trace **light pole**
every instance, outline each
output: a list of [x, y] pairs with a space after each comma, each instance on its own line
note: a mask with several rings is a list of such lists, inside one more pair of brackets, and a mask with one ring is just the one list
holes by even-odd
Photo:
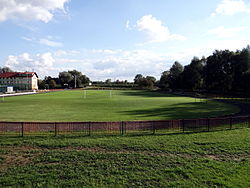
[[76, 75], [74, 75], [75, 83], [75, 90], [76, 88]]

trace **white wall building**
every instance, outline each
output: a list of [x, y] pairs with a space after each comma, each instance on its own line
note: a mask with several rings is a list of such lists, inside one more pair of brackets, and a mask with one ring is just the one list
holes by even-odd
[[14, 88], [14, 90], [37, 90], [38, 88], [38, 77], [36, 73], [34, 72], [8, 72], [6, 73], [1, 73], [0, 76], [0, 85], [11, 86], [15, 87]]

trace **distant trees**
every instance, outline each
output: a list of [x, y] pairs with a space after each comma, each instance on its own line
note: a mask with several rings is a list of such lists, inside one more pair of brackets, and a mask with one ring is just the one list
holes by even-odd
[[204, 65], [206, 61], [205, 58], [200, 59], [196, 57], [194, 57], [191, 62], [190, 64], [185, 66], [180, 79], [181, 79], [181, 85], [183, 89], [195, 90], [203, 88], [204, 84], [203, 72], [204, 70]]
[[153, 87], [156, 82], [156, 78], [152, 76], [148, 76], [144, 77], [143, 75], [139, 74], [137, 74], [134, 79], [134, 83], [138, 85], [141, 88], [153, 88]]
[[181, 78], [180, 76], [183, 71], [183, 67], [180, 63], [176, 61], [172, 66], [169, 71], [164, 71], [160, 79], [159, 85], [160, 87], [165, 89], [167, 88], [176, 89], [180, 88], [181, 82]]
[[47, 76], [42, 80], [38, 80], [38, 85], [39, 89], [47, 89], [64, 88], [69, 88], [67, 87], [73, 88], [77, 88], [82, 87], [90, 82], [89, 78], [80, 72], [76, 70], [71, 70], [73, 71], [66, 71], [60, 72], [58, 77], [55, 77]]
[[72, 70], [74, 71], [69, 71], [65, 72], [67, 71], [61, 72], [59, 74], [59, 81], [62, 87], [66, 86], [66, 85], [73, 88], [82, 87], [86, 84], [87, 84], [91, 81], [90, 80], [86, 75], [84, 75], [80, 72], [76, 70]]
[[57, 85], [55, 81], [55, 79], [54, 81], [53, 79], [49, 81], [49, 88], [51, 89], [55, 89]]
[[168, 70], [163, 72], [159, 81], [159, 87], [163, 89], [182, 89], [194, 91], [195, 90], [199, 90], [214, 91], [224, 93], [232, 91], [249, 92], [250, 90], [250, 47], [248, 46], [240, 51], [239, 50], [235, 52], [227, 50], [215, 50], [212, 55], [211, 55], [206, 58], [204, 57], [200, 59], [196, 57], [194, 57], [189, 65], [187, 65], [183, 68], [181, 64], [177, 62], [174, 63], [172, 67]]
[[1, 68], [0, 66], [0, 73], [13, 72], [15, 71], [12, 70], [8, 67], [3, 67]]

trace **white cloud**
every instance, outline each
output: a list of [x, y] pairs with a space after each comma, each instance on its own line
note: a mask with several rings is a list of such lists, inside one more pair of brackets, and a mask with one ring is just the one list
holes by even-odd
[[222, 26], [209, 30], [207, 34], [214, 35], [220, 38], [234, 37], [235, 36], [240, 32], [246, 29], [246, 27], [240, 27], [226, 28], [223, 26]]
[[40, 39], [34, 38], [24, 36], [20, 38], [22, 39], [29, 42], [39, 44], [45, 45], [51, 47], [61, 47], [64, 45], [60, 42], [57, 42], [52, 39], [55, 37], [49, 36]]
[[39, 43], [50, 47], [61, 47], [64, 45], [62, 43], [53, 41], [48, 39], [41, 39], [40, 38]]
[[130, 30], [133, 28], [130, 26], [130, 21], [128, 19], [126, 22], [126, 28]]
[[8, 56], [6, 62], [5, 61], [5, 66], [9, 67], [14, 70], [17, 71], [35, 71], [39, 73], [37, 74], [45, 75], [51, 73], [49, 72], [55, 69], [54, 66], [55, 60], [51, 53], [49, 52], [46, 53], [33, 55], [32, 57], [29, 53], [24, 53], [17, 56], [13, 56], [13, 55]]
[[33, 20], [37, 20], [42, 21], [46, 23], [50, 21], [53, 17], [56, 10], [59, 10], [64, 11], [64, 4], [70, 0], [1, 0], [0, 3], [0, 21], [5, 21], [9, 19], [16, 19], [29, 20], [27, 21]]
[[168, 28], [169, 27], [164, 26], [161, 20], [156, 19], [156, 18], [151, 15], [145, 15], [137, 21], [136, 26], [136, 27], [138, 30], [146, 33], [148, 37], [150, 42], [162, 42], [167, 41], [171, 39], [176, 40], [185, 40], [185, 37], [181, 35], [175, 34], [171, 34]]
[[166, 54], [160, 54], [145, 50], [135, 50], [131, 51], [121, 50], [117, 50], [117, 53], [113, 54], [107, 54], [103, 53], [102, 56], [92, 57], [92, 50], [89, 50], [88, 54], [90, 54], [85, 58], [76, 58], [78, 59], [65, 58], [57, 59], [57, 62], [65, 67], [67, 64], [71, 66], [79, 67], [80, 70], [86, 74], [93, 80], [104, 80], [108, 78], [115, 79], [125, 80], [125, 79], [129, 80], [133, 80], [134, 76], [139, 73], [146, 75], [151, 75], [155, 76], [159, 78], [161, 72], [169, 68], [169, 67], [172, 62], [168, 63]]
[[23, 36], [22, 38], [21, 36], [21, 39], [31, 42], [33, 41], [33, 39], [28, 37]]
[[214, 13], [211, 14], [211, 16], [214, 16], [218, 14], [227, 15], [233, 15], [237, 13], [243, 13], [241, 12], [250, 13], [250, 9], [247, 5], [243, 0], [224, 0], [219, 4], [218, 4], [216, 9]]
[[226, 39], [222, 40], [215, 39], [208, 42], [200, 44], [199, 47], [190, 46], [188, 49], [184, 47], [176, 49], [172, 49], [160, 52], [155, 52], [150, 50], [146, 50], [138, 49], [140, 50], [100, 49], [85, 49], [80, 51], [68, 50], [70, 51], [58, 50], [53, 53], [49, 52], [40, 54], [34, 54], [24, 53], [14, 56], [8, 56], [4, 66], [8, 66], [14, 70], [19, 71], [31, 71], [33, 70], [37, 72], [40, 78], [42, 78], [47, 75], [54, 76], [58, 76], [58, 72], [76, 69], [84, 73], [92, 80], [106, 80], [107, 78], [123, 80], [127, 79], [127, 80], [132, 81], [135, 75], [139, 73], [145, 75], [151, 75], [156, 77], [159, 79], [162, 72], [169, 69], [175, 60], [179, 61], [184, 65], [188, 64], [194, 56], [210, 56], [215, 49], [222, 50], [227, 49], [232, 50], [241, 49], [250, 43], [250, 39], [245, 38], [241, 40]]
[[122, 50], [117, 50], [103, 49], [94, 49], [93, 48], [92, 53], [97, 54], [116, 54]]

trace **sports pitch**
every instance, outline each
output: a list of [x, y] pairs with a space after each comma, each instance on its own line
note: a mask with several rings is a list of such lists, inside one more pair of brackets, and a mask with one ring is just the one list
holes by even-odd
[[111, 121], [134, 120], [158, 120], [177, 119], [209, 117], [224, 115], [234, 113], [239, 111], [239, 107], [215, 101], [206, 101], [189, 97], [183, 97], [148, 91], [120, 90], [85, 90], [87, 91], [78, 90], [55, 92], [31, 95], [12, 97], [6, 97], [4, 102], [0, 102], [0, 121]]

